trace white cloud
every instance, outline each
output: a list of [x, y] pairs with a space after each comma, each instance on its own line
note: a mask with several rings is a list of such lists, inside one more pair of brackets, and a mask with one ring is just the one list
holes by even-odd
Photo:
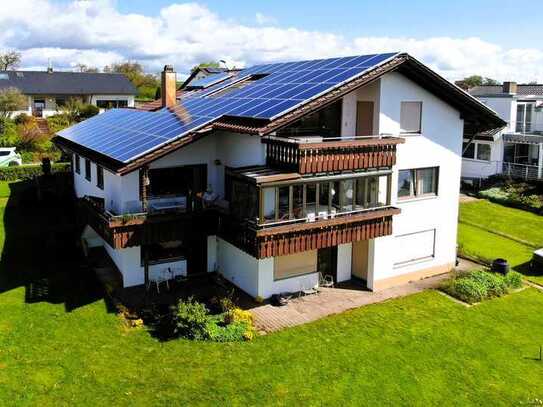
[[194, 65], [202, 61], [224, 59], [229, 65], [244, 66], [256, 63], [391, 51], [407, 51], [450, 79], [457, 79], [469, 74], [479, 74], [501, 80], [510, 79], [520, 81], [543, 80], [543, 50], [522, 48], [507, 49], [479, 38], [453, 38], [441, 37], [422, 39], [378, 37], [348, 38], [332, 33], [280, 27], [275, 20], [258, 12], [255, 17], [255, 25], [242, 24], [236, 21], [222, 18], [208, 8], [196, 3], [175, 4], [161, 9], [158, 15], [151, 17], [138, 14], [123, 14], [116, 9], [114, 0], [78, 1], [62, 5], [47, 0], [17, 0], [4, 3], [0, 9], [0, 48], [14, 48], [22, 50], [24, 67], [46, 67], [49, 57], [56, 68], [69, 68], [79, 62], [99, 67], [123, 59], [139, 60], [149, 71], [158, 71], [165, 63], [173, 63], [179, 72], [186, 72]]

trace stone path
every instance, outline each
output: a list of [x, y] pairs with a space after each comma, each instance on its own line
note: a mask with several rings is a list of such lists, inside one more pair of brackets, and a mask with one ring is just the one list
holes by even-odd
[[459, 197], [459, 202], [462, 203], [478, 201], [481, 199], [475, 197], [464, 194], [461, 193]]

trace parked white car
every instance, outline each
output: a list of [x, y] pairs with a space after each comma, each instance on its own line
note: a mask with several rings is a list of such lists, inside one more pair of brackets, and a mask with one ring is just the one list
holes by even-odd
[[8, 147], [6, 148], [0, 148], [0, 167], [11, 166], [22, 165], [22, 160], [21, 155], [17, 153], [15, 147]]

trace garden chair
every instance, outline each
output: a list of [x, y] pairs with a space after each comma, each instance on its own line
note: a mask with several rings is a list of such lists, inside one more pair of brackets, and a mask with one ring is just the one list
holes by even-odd
[[167, 269], [163, 269], [165, 270], [154, 270], [154, 271], [150, 273], [149, 280], [149, 285], [147, 288], [154, 283], [158, 294], [160, 294], [160, 284], [165, 282], [168, 290], [170, 289], [169, 282], [170, 278], [171, 280], [171, 274], [169, 270]]
[[317, 288], [316, 287], [311, 285], [306, 279], [301, 279], [300, 282], [300, 286], [299, 297], [308, 295], [317, 294], [318, 292]]
[[328, 274], [325, 275], [320, 272], [319, 273], [319, 287], [333, 288], [334, 284], [333, 276]]

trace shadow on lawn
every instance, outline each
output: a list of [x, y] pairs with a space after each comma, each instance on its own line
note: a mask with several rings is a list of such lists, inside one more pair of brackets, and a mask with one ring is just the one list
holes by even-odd
[[10, 183], [11, 196], [0, 206], [4, 206], [3, 221], [5, 239], [0, 262], [0, 292], [5, 292], [21, 286], [25, 286], [25, 299], [26, 303], [47, 302], [57, 304], [64, 303], [67, 312], [93, 302], [104, 297], [103, 291], [92, 270], [87, 267], [76, 245], [75, 206], [70, 179], [64, 174], [55, 174], [48, 177], [40, 176], [41, 198], [39, 200], [37, 183], [32, 180]]

